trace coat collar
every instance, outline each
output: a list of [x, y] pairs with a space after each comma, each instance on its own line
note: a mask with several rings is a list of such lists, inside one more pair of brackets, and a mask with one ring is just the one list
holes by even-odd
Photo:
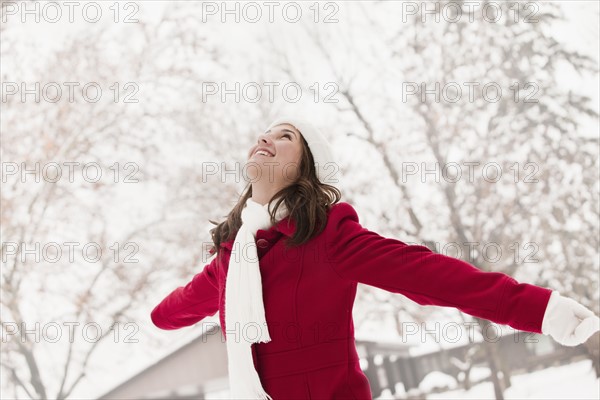
[[282, 219], [270, 229], [273, 229], [278, 231], [289, 237], [293, 236], [296, 227], [295, 222], [290, 216], [286, 216], [286, 217]]
[[[286, 216], [279, 221], [268, 229], [263, 231], [267, 232], [266, 235], [273, 237], [280, 233], [288, 237], [292, 237], [295, 231], [296, 227], [295, 221], [289, 216]], [[229, 241], [221, 243], [221, 247], [231, 250], [233, 246], [234, 239], [229, 240]]]

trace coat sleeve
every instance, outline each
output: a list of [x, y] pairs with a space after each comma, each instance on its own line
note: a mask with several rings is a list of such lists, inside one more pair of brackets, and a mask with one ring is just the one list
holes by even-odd
[[216, 257], [211, 262], [205, 266], [203, 270], [192, 278], [185, 286], [177, 288], [165, 297], [151, 312], [151, 319], [154, 325], [159, 328], [165, 330], [172, 330], [195, 324], [204, 318], [215, 314], [218, 310], [218, 295], [219, 293], [217, 277], [217, 268]]
[[454, 307], [468, 314], [501, 324], [508, 325], [515, 329], [540, 333], [544, 313], [552, 291], [549, 289], [525, 283], [520, 283], [508, 275], [500, 272], [485, 272], [462, 260], [436, 253], [421, 245], [408, 245], [397, 239], [383, 237], [361, 226], [356, 212], [350, 204], [342, 202], [332, 206], [325, 230], [327, 262], [341, 278], [377, 287], [390, 292], [402, 294], [421, 305], [430, 305]]

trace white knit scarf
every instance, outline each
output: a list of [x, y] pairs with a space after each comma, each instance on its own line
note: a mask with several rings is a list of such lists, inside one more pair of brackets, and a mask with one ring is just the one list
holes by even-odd
[[[272, 399], [263, 388], [253, 362], [251, 344], [271, 341], [265, 316], [262, 292], [262, 284], [255, 238], [257, 230], [261, 229], [266, 230], [271, 226], [268, 204], [262, 205], [248, 197], [241, 214], [242, 224], [234, 240], [229, 265], [226, 281], [225, 317], [226, 327], [226, 340], [228, 356], [228, 367], [231, 396], [236, 399]], [[276, 222], [283, 218], [287, 215], [287, 209], [282, 201], [276, 213]]]

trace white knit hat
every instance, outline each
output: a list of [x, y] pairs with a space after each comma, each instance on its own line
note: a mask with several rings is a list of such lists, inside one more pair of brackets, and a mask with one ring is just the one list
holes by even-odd
[[308, 144], [314, 160], [317, 177], [321, 182], [331, 184], [333, 181], [333, 174], [336, 170], [335, 165], [335, 161], [331, 146], [325, 137], [319, 129], [307, 120], [298, 117], [288, 116], [280, 116], [273, 121], [269, 126], [267, 130], [271, 129], [275, 126], [282, 124], [289, 124], [295, 127], [302, 135]]

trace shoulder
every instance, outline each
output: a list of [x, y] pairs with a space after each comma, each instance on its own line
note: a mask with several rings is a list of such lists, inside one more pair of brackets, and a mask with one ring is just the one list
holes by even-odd
[[355, 209], [350, 203], [346, 202], [338, 202], [336, 203], [331, 205], [329, 209], [329, 217], [338, 217], [344, 215], [356, 215], [357, 217], [357, 213]]
[[355, 222], [359, 222], [359, 218], [357, 213], [354, 207], [350, 204], [346, 202], [339, 202], [330, 206], [329, 210], [328, 215], [327, 227], [335, 229], [341, 222], [348, 219]]
[[358, 213], [352, 205], [346, 202], [338, 202], [330, 207], [326, 226], [323, 238], [325, 241], [325, 247], [328, 260], [336, 263], [341, 254], [347, 254], [348, 249], [353, 248], [360, 242], [360, 236], [369, 231], [362, 227], [359, 221]]

